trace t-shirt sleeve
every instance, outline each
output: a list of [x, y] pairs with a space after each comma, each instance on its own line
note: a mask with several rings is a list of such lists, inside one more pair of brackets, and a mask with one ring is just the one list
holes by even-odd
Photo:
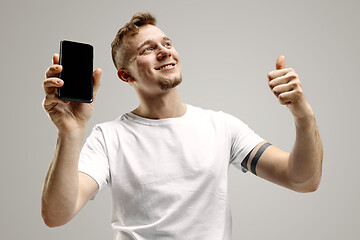
[[88, 175], [94, 179], [97, 183], [99, 187], [99, 191], [103, 186], [108, 185], [110, 176], [109, 175], [109, 164], [107, 151], [106, 144], [101, 126], [95, 126], [90, 135], [87, 139], [82, 149], [80, 154], [79, 165], [78, 170]]
[[244, 159], [251, 150], [258, 144], [265, 140], [253, 131], [250, 127], [240, 120], [234, 116], [228, 115], [227, 118], [227, 123], [229, 127], [231, 140], [230, 163], [236, 167], [243, 170], [244, 173], [248, 171], [244, 168], [243, 168], [241, 164]]

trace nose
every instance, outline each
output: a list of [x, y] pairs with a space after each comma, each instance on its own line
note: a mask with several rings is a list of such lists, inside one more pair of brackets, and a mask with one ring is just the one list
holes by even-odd
[[157, 57], [158, 60], [161, 60], [171, 56], [171, 52], [170, 49], [167, 48], [163, 46], [161, 46], [160, 45], [159, 50]]

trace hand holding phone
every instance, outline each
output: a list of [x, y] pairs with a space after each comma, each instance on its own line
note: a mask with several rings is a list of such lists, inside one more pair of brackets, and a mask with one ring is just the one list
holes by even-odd
[[58, 98], [65, 101], [84, 102], [89, 103], [93, 101], [93, 80], [92, 76], [93, 72], [93, 47], [89, 44], [65, 40], [60, 42], [60, 61], [59, 63], [63, 68], [58, 77], [64, 81], [63, 87], [58, 88]]
[[[63, 71], [63, 67], [59, 65], [59, 55], [54, 53], [53, 58], [53, 63], [47, 70], [45, 74], [46, 79], [44, 80], [43, 85], [45, 93], [45, 97], [43, 103], [43, 108], [47, 113], [54, 124], [60, 132], [71, 132], [77, 129], [86, 127], [87, 123], [91, 116], [93, 111], [93, 103], [87, 103], [68, 101], [64, 101], [58, 98], [58, 89], [64, 85], [64, 81], [58, 78], [58, 75]], [[92, 75], [93, 77], [93, 100], [95, 101], [97, 91], [100, 85], [101, 69], [95, 69]]]

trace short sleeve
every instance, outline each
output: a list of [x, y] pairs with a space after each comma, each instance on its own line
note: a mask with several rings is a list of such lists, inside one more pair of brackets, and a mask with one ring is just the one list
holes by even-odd
[[82, 149], [80, 154], [79, 165], [78, 170], [88, 175], [94, 179], [97, 183], [99, 187], [99, 191], [103, 186], [108, 185], [110, 176], [109, 175], [109, 164], [106, 143], [100, 126], [95, 126], [90, 135], [87, 139]]
[[230, 163], [236, 167], [243, 170], [244, 172], [248, 171], [242, 167], [241, 163], [244, 159], [251, 151], [254, 147], [265, 140], [253, 131], [250, 127], [240, 120], [234, 116], [228, 115], [227, 118], [227, 124], [230, 132], [231, 140]]

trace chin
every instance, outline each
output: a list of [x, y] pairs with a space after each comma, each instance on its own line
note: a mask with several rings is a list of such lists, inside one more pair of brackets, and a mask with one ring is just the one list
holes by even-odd
[[166, 79], [160, 82], [160, 86], [163, 91], [166, 91], [173, 88], [177, 87], [182, 81], [182, 76], [179, 77], [178, 77], [171, 79]]

